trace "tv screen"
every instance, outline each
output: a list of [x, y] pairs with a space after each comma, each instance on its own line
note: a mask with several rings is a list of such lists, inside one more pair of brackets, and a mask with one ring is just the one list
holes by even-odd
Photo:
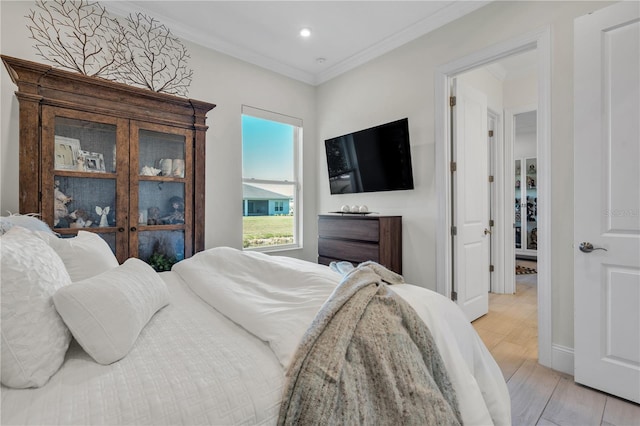
[[412, 170], [408, 124], [408, 118], [399, 120], [341, 136], [325, 140], [325, 145], [331, 194], [337, 194], [402, 190], [414, 189]]

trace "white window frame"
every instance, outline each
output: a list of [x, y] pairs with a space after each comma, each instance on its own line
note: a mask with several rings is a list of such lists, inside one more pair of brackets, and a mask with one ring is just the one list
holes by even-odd
[[294, 159], [293, 164], [293, 181], [266, 180], [251, 178], [245, 178], [243, 172], [242, 183], [255, 184], [283, 184], [292, 185], [293, 189], [293, 207], [294, 227], [293, 231], [294, 241], [292, 244], [287, 244], [270, 246], [242, 248], [247, 251], [274, 252], [303, 248], [303, 227], [302, 223], [303, 211], [302, 201], [303, 197], [302, 170], [302, 152], [303, 130], [303, 120], [298, 118], [246, 105], [242, 105], [241, 110], [241, 119], [245, 115], [294, 126], [293, 143], [294, 143], [293, 152]]

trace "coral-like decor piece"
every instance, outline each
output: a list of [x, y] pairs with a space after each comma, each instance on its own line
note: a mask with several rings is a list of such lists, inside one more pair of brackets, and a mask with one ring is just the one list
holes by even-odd
[[64, 0], [36, 0], [36, 8], [27, 17], [30, 22], [28, 26], [38, 55], [58, 67], [74, 71], [86, 75], [103, 78], [164, 93], [186, 96], [192, 79], [193, 72], [186, 63], [190, 57], [183, 43], [164, 25], [155, 19], [141, 13], [131, 14], [122, 21], [110, 17], [105, 7], [96, 2], [85, 0], [74, 1]]

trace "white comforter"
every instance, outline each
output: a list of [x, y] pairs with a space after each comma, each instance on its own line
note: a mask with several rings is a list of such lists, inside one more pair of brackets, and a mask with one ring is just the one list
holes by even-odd
[[[285, 370], [288, 365], [304, 332], [323, 303], [340, 281], [341, 276], [324, 266], [289, 258], [268, 256], [260, 253], [240, 251], [228, 248], [215, 248], [198, 254], [173, 268], [195, 293], [226, 316], [269, 344]], [[457, 394], [464, 425], [510, 424], [510, 402], [507, 388], [500, 370], [475, 331], [455, 304], [438, 294], [409, 284], [392, 286], [392, 290], [408, 301], [429, 327], [443, 358]]]
[[[77, 344], [72, 343], [62, 368], [40, 389], [1, 389], [1, 424], [96, 425], [233, 425], [276, 424], [284, 380], [284, 372], [300, 338], [326, 298], [342, 278], [327, 267], [293, 259], [221, 248], [206, 251], [175, 265], [174, 271], [161, 274], [171, 292], [171, 303], [156, 314], [143, 330], [130, 353], [120, 361], [108, 366], [97, 364]], [[499, 369], [473, 329], [455, 304], [433, 292], [410, 285], [397, 285], [392, 289], [408, 301], [429, 326], [446, 364], [457, 394], [465, 424], [509, 424], [510, 406], [507, 389]]]

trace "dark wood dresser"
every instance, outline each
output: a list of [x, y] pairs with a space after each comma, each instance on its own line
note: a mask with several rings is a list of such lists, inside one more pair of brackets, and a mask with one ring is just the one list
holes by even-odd
[[402, 216], [350, 215], [333, 214], [331, 215], [319, 215], [318, 224], [318, 263], [328, 265], [332, 261], [348, 261], [355, 264], [370, 260], [377, 262], [391, 270], [400, 274], [402, 273]]

